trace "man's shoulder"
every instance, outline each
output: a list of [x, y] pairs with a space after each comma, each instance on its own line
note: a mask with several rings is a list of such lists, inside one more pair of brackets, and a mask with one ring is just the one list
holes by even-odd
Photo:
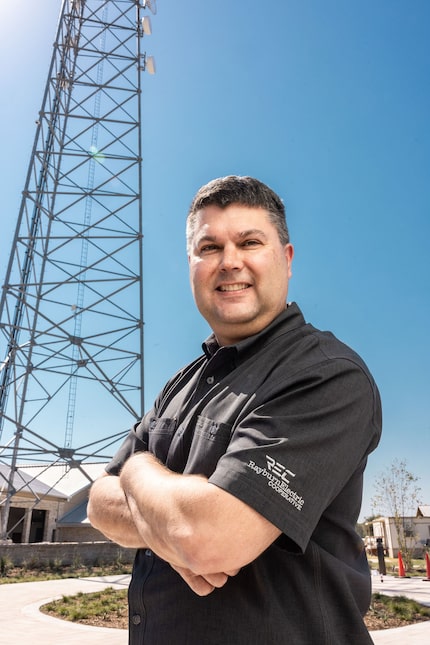
[[322, 331], [314, 328], [313, 335], [317, 344], [319, 352], [321, 353], [322, 358], [328, 361], [345, 361], [353, 363], [361, 370], [367, 374], [370, 374], [369, 368], [359, 353], [348, 344], [339, 338], [331, 331]]
[[330, 364], [336, 363], [339, 367], [348, 363], [352, 364], [360, 371], [364, 372], [367, 376], [371, 376], [368, 366], [358, 352], [336, 335], [333, 331], [320, 329], [311, 323], [306, 321], [297, 303], [292, 303], [271, 328], [265, 338], [265, 349], [266, 359], [270, 353], [273, 359], [284, 360], [298, 370], [318, 364]]

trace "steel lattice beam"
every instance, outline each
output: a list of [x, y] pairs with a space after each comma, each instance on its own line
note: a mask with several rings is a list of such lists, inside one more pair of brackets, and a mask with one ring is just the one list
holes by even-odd
[[124, 429], [141, 416], [143, 405], [143, 337], [142, 226], [141, 75], [146, 59], [141, 47], [143, 33], [141, 21], [144, 6], [133, 0], [64, 0], [14, 238], [0, 301], [0, 461], [11, 465], [10, 489], [17, 462], [53, 459], [80, 461], [91, 458], [107, 459], [116, 429], [110, 427], [122, 416]]

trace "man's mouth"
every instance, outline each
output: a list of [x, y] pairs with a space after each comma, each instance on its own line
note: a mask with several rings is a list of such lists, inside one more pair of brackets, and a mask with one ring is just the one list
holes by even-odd
[[251, 286], [247, 283], [237, 283], [235, 284], [225, 284], [221, 285], [216, 289], [219, 291], [226, 292], [230, 292], [243, 290], [248, 288]]

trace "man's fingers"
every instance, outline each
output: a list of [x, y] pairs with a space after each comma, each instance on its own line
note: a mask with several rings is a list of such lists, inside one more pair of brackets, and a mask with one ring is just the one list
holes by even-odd
[[241, 569], [239, 568], [232, 570], [225, 572], [225, 573], [228, 577], [232, 577], [238, 574]]
[[221, 573], [210, 574], [206, 574], [205, 573], [204, 578], [208, 583], [214, 587], [219, 588], [223, 587], [224, 586], [228, 579], [228, 575], [225, 573], [221, 572]]
[[190, 587], [197, 595], [202, 596], [206, 596], [213, 592], [216, 586], [210, 584], [207, 580], [201, 576], [196, 576], [192, 576], [188, 578], [184, 578], [184, 579]]
[[195, 593], [200, 596], [207, 596], [215, 589], [215, 585], [214, 585], [209, 582], [203, 577], [199, 575], [193, 574], [190, 570], [172, 565], [172, 566], [188, 585], [192, 590]]
[[172, 565], [171, 565], [179, 574], [193, 591], [197, 594], [203, 596], [207, 595], [212, 592], [216, 588], [220, 588], [224, 586], [228, 580], [229, 576], [233, 576], [237, 574], [240, 569], [231, 570], [228, 573], [224, 572], [215, 573], [200, 575], [195, 574], [188, 569]]

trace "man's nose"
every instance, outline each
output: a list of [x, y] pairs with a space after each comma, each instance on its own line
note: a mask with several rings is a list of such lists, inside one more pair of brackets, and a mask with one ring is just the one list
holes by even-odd
[[243, 260], [241, 250], [234, 244], [229, 244], [224, 247], [221, 259], [221, 269], [225, 271], [229, 271], [239, 269], [243, 266]]

